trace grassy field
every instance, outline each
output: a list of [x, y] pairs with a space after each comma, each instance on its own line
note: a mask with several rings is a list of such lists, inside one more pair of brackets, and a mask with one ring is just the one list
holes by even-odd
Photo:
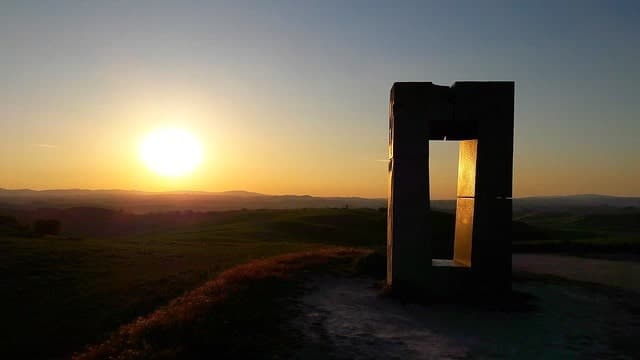
[[[2, 291], [0, 333], [0, 358], [39, 358], [66, 357], [90, 344], [99, 343], [121, 326], [131, 322], [212, 279], [230, 267], [250, 261], [287, 253], [341, 246], [380, 250], [385, 249], [386, 227], [386, 211], [370, 209], [300, 209], [296, 210], [260, 210], [180, 215], [117, 215], [112, 222], [96, 221], [95, 225], [83, 219], [76, 228], [89, 235], [64, 234], [46, 237], [0, 236], [0, 287]], [[627, 251], [637, 253], [640, 243], [635, 227], [636, 214], [620, 218], [601, 216], [590, 217], [556, 214], [537, 214], [518, 219], [514, 224], [514, 250], [525, 251]], [[434, 212], [434, 235], [441, 240], [434, 250], [436, 257], [450, 257], [452, 243], [453, 215]], [[99, 236], [107, 230], [116, 228], [113, 223], [121, 227], [117, 235]]]
[[612, 253], [625, 254], [632, 258], [637, 258], [640, 253], [640, 212], [635, 211], [620, 211], [616, 213], [596, 214], [550, 213], [537, 213], [529, 214], [514, 219], [514, 236], [512, 248], [513, 252], [558, 252], [574, 254], [586, 254], [590, 256], [600, 256]]
[[[74, 354], [74, 360], [127, 359], [199, 359], [206, 358], [227, 359], [268, 358], [276, 359], [290, 358], [298, 353], [300, 346], [305, 343], [303, 331], [290, 322], [301, 312], [293, 299], [304, 292], [304, 284], [307, 279], [318, 274], [326, 275], [330, 273], [340, 276], [354, 273], [356, 260], [365, 257], [370, 251], [355, 248], [331, 247], [331, 248], [287, 254], [253, 261], [233, 267], [215, 278], [175, 299], [151, 313], [121, 327], [104, 342], [90, 346], [81, 353]], [[321, 351], [315, 358], [324, 358]]]
[[368, 246], [385, 246], [385, 214], [374, 210], [318, 209], [312, 210], [230, 212], [222, 215], [213, 214], [199, 223], [171, 230], [153, 231], [131, 237], [91, 238], [82, 239], [58, 237], [32, 238], [10, 237], [0, 238], [0, 287], [4, 289], [2, 298], [0, 332], [3, 356], [38, 357], [66, 356], [88, 344], [102, 340], [119, 326], [151, 311], [161, 305], [210, 279], [226, 268], [252, 260], [285, 253], [316, 249], [333, 245]]

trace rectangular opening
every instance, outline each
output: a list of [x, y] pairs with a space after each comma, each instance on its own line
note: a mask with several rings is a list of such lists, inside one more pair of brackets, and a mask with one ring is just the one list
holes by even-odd
[[444, 210], [448, 212], [455, 212], [455, 205], [452, 201], [456, 199], [457, 193], [457, 183], [458, 169], [459, 149], [460, 141], [437, 141], [431, 140], [429, 143], [429, 181], [430, 189], [431, 207], [438, 210]]
[[464, 140], [462, 141], [429, 141], [429, 182], [431, 202], [432, 244], [432, 266], [445, 267], [471, 267], [471, 254], [475, 198], [476, 153], [477, 147], [477, 140]]
[[429, 150], [429, 186], [431, 215], [432, 255], [433, 259], [453, 259], [454, 243], [455, 220], [458, 162], [458, 153], [459, 141], [452, 141], [432, 140], [428, 142]]

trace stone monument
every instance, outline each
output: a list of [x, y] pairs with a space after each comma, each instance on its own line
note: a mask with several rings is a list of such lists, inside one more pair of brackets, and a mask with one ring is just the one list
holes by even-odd
[[[387, 284], [394, 290], [409, 290], [432, 295], [459, 295], [470, 289], [503, 292], [511, 289], [511, 240], [512, 190], [514, 115], [514, 82], [457, 82], [450, 86], [439, 86], [429, 82], [398, 82], [391, 89], [389, 115], [389, 181], [387, 227]], [[429, 179], [429, 141], [460, 141], [454, 240], [452, 259], [433, 259], [431, 247], [434, 242], [431, 231]]]

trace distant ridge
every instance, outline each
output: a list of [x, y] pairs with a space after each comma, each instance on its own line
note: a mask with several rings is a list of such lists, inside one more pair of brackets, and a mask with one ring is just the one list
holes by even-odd
[[[7, 195], [30, 194], [68, 194], [75, 193], [79, 194], [100, 193], [122, 193], [145, 194], [159, 195], [164, 194], [182, 194], [205, 195], [226, 195], [249, 196], [297, 196], [327, 198], [349, 198], [372, 199], [383, 199], [381, 198], [368, 198], [357, 196], [316, 196], [305, 194], [287, 194], [277, 195], [267, 194], [242, 190], [230, 190], [217, 192], [190, 190], [156, 191], [131, 190], [119, 189], [83, 189], [79, 188], [59, 189], [47, 189], [39, 190], [24, 188], [16, 189], [0, 188], [0, 196]], [[585, 200], [606, 199], [629, 199], [640, 200], [640, 196], [628, 195], [585, 194], [569, 194], [565, 195], [546, 195], [518, 197], [517, 200], [522, 200], [565, 199], [581, 199]], [[437, 201], [449, 201], [445, 199]]]
[[557, 206], [561, 205], [566, 206], [584, 206], [619, 207], [640, 206], [640, 197], [628, 196], [618, 196], [594, 194], [580, 194], [576, 195], [548, 196], [531, 197], [517, 198], [518, 206], [525, 206], [529, 205], [538, 207], [543, 206]]
[[[386, 207], [387, 201], [383, 198], [367, 198], [352, 196], [325, 197], [306, 195], [272, 195], [240, 190], [216, 192], [190, 191], [149, 192], [145, 191], [109, 189], [101, 190], [71, 189], [34, 190], [28, 189], [0, 189], [0, 209], [34, 209], [39, 208], [100, 207], [137, 213], [192, 210], [197, 211], [216, 211], [246, 209], [281, 209], [334, 207], [379, 208]], [[556, 212], [567, 211], [590, 212], [595, 211], [599, 212], [616, 211], [620, 209], [640, 209], [640, 197], [591, 194], [580, 194], [576, 195], [542, 196], [516, 198], [513, 202], [514, 213], [527, 212]], [[431, 204], [434, 209], [453, 211], [455, 207], [455, 200], [433, 200]]]
[[94, 190], [72, 189], [41, 190], [19, 189], [15, 190], [5, 189], [0, 189], [0, 209], [24, 209], [84, 207], [100, 207], [136, 213], [158, 212], [191, 210], [196, 211], [216, 211], [246, 209], [268, 209], [318, 208], [335, 207], [378, 208], [386, 206], [386, 199], [372, 199], [357, 197], [318, 197], [307, 195], [270, 195], [240, 190], [217, 192], [189, 191], [152, 192], [130, 190]]
[[615, 195], [593, 194], [571, 194], [567, 195], [551, 195], [531, 196], [521, 197], [517, 199], [567, 199], [565, 198], [580, 199], [590, 200], [597, 199], [640, 199], [640, 196], [622, 195]]
[[124, 193], [133, 194], [187, 194], [218, 195], [256, 196], [264, 196], [265, 194], [240, 190], [235, 190], [218, 192], [196, 191], [191, 191], [187, 190], [183, 191], [163, 191], [159, 192], [135, 190], [111, 189], [78, 189], [74, 188], [68, 189], [47, 189], [43, 190], [25, 189], [12, 189], [0, 188], [0, 196], [8, 194], [13, 195], [25, 195], [48, 194], [59, 194], [63, 195], [74, 194], [94, 194], [101, 193], [126, 194]]

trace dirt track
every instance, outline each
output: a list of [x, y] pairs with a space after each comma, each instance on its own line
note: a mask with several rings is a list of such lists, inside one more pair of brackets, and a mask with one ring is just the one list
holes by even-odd
[[[528, 298], [528, 307], [519, 310], [493, 309], [468, 305], [436, 304], [426, 305], [408, 304], [380, 295], [372, 279], [324, 277], [307, 283], [307, 293], [298, 301], [302, 315], [293, 321], [305, 334], [304, 349], [299, 354], [301, 358], [366, 359], [580, 359], [631, 359], [640, 357], [634, 334], [640, 333], [637, 304], [640, 296], [630, 291], [555, 280], [536, 281], [532, 280], [514, 282], [513, 289]], [[631, 276], [623, 281], [616, 278], [618, 271], [638, 271], [634, 264], [618, 264], [608, 261], [558, 257], [547, 255], [517, 255], [514, 259], [514, 268], [625, 288], [635, 288]]]

